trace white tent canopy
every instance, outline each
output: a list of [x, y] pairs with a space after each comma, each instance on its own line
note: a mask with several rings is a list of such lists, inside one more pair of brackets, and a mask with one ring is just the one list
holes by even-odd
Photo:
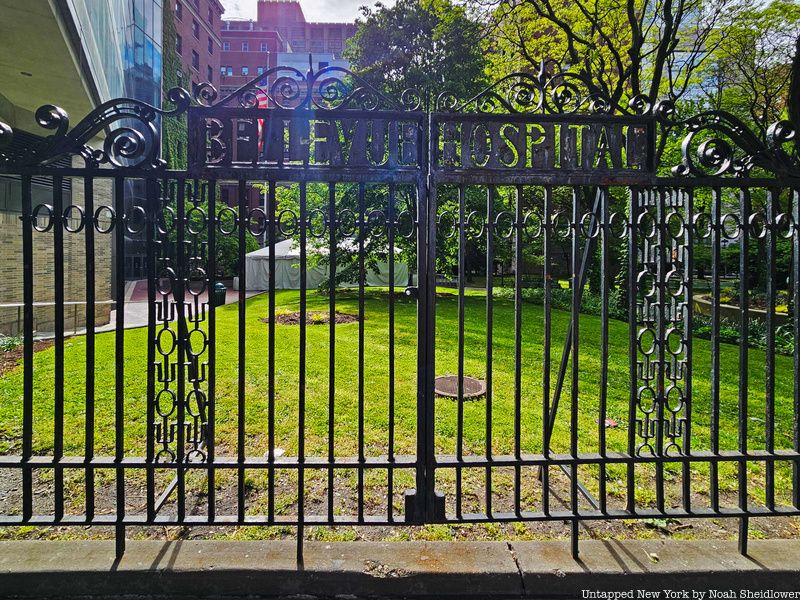
[[[275, 289], [300, 289], [300, 248], [295, 240], [290, 239], [275, 243]], [[245, 269], [247, 290], [260, 291], [269, 289], [269, 268], [270, 248], [267, 246], [247, 254], [245, 258]], [[389, 286], [389, 268], [387, 263], [379, 263], [377, 272], [367, 267], [365, 277], [367, 286]], [[329, 276], [329, 266], [308, 266], [306, 276], [306, 289], [314, 289]], [[407, 286], [409, 271], [406, 263], [395, 262], [394, 269], [394, 285], [400, 287]], [[317, 248], [307, 247], [308, 255], [327, 253], [327, 248]], [[345, 287], [358, 285], [356, 281], [343, 284]], [[354, 246], [346, 251], [357, 251]]]

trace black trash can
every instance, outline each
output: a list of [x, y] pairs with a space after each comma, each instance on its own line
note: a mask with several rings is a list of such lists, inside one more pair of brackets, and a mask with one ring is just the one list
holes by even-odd
[[217, 282], [214, 287], [214, 306], [224, 306], [226, 299], [226, 295], [227, 289], [224, 283], [220, 282]]

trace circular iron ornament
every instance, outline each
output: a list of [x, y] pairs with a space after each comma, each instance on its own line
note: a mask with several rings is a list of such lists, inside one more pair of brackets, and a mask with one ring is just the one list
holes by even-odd
[[169, 418], [174, 412], [177, 404], [175, 392], [165, 388], [160, 390], [156, 396], [155, 406], [157, 414], [164, 419]]
[[711, 235], [713, 227], [712, 226], [711, 216], [708, 213], [702, 212], [694, 215], [693, 219], [693, 223], [695, 231], [695, 235], [700, 239], [708, 239]]
[[[93, 218], [95, 230], [99, 233], [106, 234], [110, 233], [116, 225], [117, 217], [115, 210], [111, 206], [104, 205], [97, 208], [94, 213], [94, 218]], [[102, 222], [104, 218], [108, 220], [108, 224], [107, 227], [103, 227]]]
[[529, 239], [537, 239], [541, 237], [544, 229], [543, 220], [540, 212], [536, 208], [526, 214], [523, 219], [522, 228], [524, 235]]
[[[54, 221], [54, 215], [53, 206], [46, 204], [39, 204], [32, 210], [31, 217], [31, 221], [33, 229], [41, 233], [48, 232], [53, 227]], [[45, 225], [39, 225], [39, 219], [44, 217], [46, 221]], [[45, 212], [44, 216], [39, 214]]]
[[493, 224], [494, 234], [505, 239], [511, 239], [517, 227], [517, 224], [515, 220], [515, 215], [509, 211], [501, 211], [496, 216]]
[[284, 236], [292, 236], [298, 232], [298, 218], [295, 212], [290, 209], [283, 209], [278, 213], [276, 218], [277, 222], [277, 228], [279, 233]]
[[[395, 224], [397, 234], [404, 239], [410, 240], [414, 238], [416, 234], [417, 222], [410, 211], [406, 210], [402, 210], [397, 216]], [[408, 229], [404, 231], [404, 226]]]
[[167, 296], [173, 293], [177, 277], [173, 267], [165, 267], [159, 274], [158, 282], [156, 288], [159, 294], [163, 296]]
[[388, 235], [388, 231], [389, 227], [395, 228], [397, 224], [395, 223], [390, 223], [386, 214], [379, 209], [374, 209], [366, 214], [366, 228], [370, 231], [371, 235], [381, 238], [385, 235]]
[[[186, 229], [191, 235], [196, 236], [201, 235], [206, 229], [208, 222], [208, 216], [205, 210], [199, 206], [191, 206], [185, 213], [185, 217]], [[196, 229], [193, 223], [193, 217], [200, 217], [194, 220], [198, 221]]]
[[353, 237], [356, 233], [358, 229], [358, 224], [359, 218], [355, 215], [354, 211], [348, 208], [346, 208], [339, 211], [338, 218], [335, 223], [336, 229], [341, 235], [341, 236], [346, 238]]
[[764, 214], [762, 211], [757, 211], [750, 215], [748, 222], [750, 231], [750, 235], [758, 239], [764, 239], [768, 233], [769, 227]]
[[482, 238], [486, 231], [486, 223], [484, 215], [476, 211], [472, 211], [467, 216], [464, 225], [465, 235], [468, 240], [476, 240]]
[[[167, 328], [161, 328], [156, 336], [156, 348], [162, 356], [168, 356], [174, 352], [177, 343], [177, 339], [174, 330]], [[165, 340], [167, 344], [165, 347]]]
[[558, 211], [551, 216], [551, 227], [555, 238], [563, 240], [568, 239], [572, 229], [572, 225], [568, 216], [562, 211]]
[[164, 205], [162, 206], [157, 218], [158, 232], [161, 235], [167, 235], [175, 231], [176, 212], [171, 206]]
[[791, 239], [794, 233], [792, 219], [790, 215], [786, 213], [779, 213], [775, 219], [775, 230], [783, 239]]
[[[63, 212], [63, 221], [65, 230], [71, 233], [79, 233], [84, 228], [86, 220], [85, 210], [81, 206], [75, 205], [68, 205]], [[73, 219], [72, 215], [73, 211], [78, 213], [77, 221], [78, 221], [77, 226], [73, 227], [69, 223]]]
[[134, 235], [139, 234], [145, 230], [147, 223], [147, 217], [144, 207], [137, 205], [131, 206], [131, 211], [123, 216], [123, 221], [125, 225], [125, 229], [129, 234]]
[[454, 212], [449, 210], [438, 213], [436, 224], [437, 236], [443, 239], [451, 239], [455, 237], [459, 224]]
[[173, 451], [167, 447], [162, 447], [157, 453], [155, 457], [155, 462], [162, 464], [175, 462], [176, 457]]
[[721, 231], [724, 238], [731, 241], [739, 238], [742, 233], [741, 223], [737, 214], [733, 213], [727, 213], [722, 216], [721, 223]]
[[609, 221], [608, 225], [611, 235], [619, 239], [624, 239], [628, 233], [630, 228], [625, 213], [613, 212], [609, 216]]
[[640, 411], [646, 414], [651, 414], [655, 411], [657, 402], [655, 391], [649, 386], [645, 385], [638, 388], [637, 393], [637, 404]]
[[[595, 239], [599, 237], [602, 228], [600, 223], [593, 213], [584, 213], [580, 219], [579, 228], [581, 234], [584, 238]], [[592, 226], [591, 230], [587, 229]]]
[[208, 346], [208, 337], [202, 329], [194, 329], [188, 333], [186, 349], [188, 354], [193, 357], [199, 357], [204, 353]]
[[[459, 399], [458, 388], [459, 390], [459, 377], [456, 375], [446, 375], [435, 377], [435, 393], [439, 396], [455, 399]], [[468, 376], [463, 376], [463, 393], [462, 398], [465, 400], [475, 399], [485, 395], [487, 390], [485, 381], [483, 380]]]
[[650, 210], [646, 210], [639, 214], [637, 221], [637, 230], [640, 236], [644, 237], [646, 239], [651, 241], [656, 239], [658, 233], [657, 220]]
[[[226, 206], [217, 211], [217, 228], [220, 234], [226, 236], [232, 235], [237, 229], [239, 222], [238, 213], [230, 207]], [[227, 228], [225, 224], [225, 216], [229, 216], [230, 224], [230, 228]]]
[[[327, 212], [319, 208], [315, 208], [308, 212], [307, 225], [308, 234], [313, 238], [319, 239], [325, 235], [328, 227]], [[317, 228], [315, 230], [315, 224]]]
[[257, 237], [262, 235], [266, 232], [269, 222], [269, 221], [265, 212], [262, 208], [258, 207], [249, 210], [246, 217], [247, 229], [252, 235]]
[[207, 282], [206, 270], [197, 264], [202, 264], [202, 260], [198, 259], [191, 259], [190, 262], [194, 263], [186, 279], [186, 290], [193, 296], [198, 297], [205, 291]]

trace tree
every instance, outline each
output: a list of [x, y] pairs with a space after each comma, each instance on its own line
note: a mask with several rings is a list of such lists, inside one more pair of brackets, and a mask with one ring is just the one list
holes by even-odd
[[412, 88], [435, 97], [444, 89], [463, 97], [468, 97], [477, 92], [485, 82], [486, 60], [481, 48], [481, 28], [475, 20], [471, 19], [463, 7], [455, 5], [451, 0], [399, 0], [390, 8], [378, 2], [374, 8], [362, 7], [363, 19], [357, 20], [357, 32], [349, 42], [345, 54], [354, 72], [393, 98], [399, 98], [404, 90]]
[[652, 101], [663, 97], [675, 101], [682, 97], [693, 82], [697, 71], [720, 40], [712, 35], [717, 29], [723, 15], [737, 11], [740, 0], [471, 0], [473, 7], [483, 15], [486, 42], [493, 50], [493, 68], [502, 72], [518, 69], [535, 70], [542, 59], [554, 59], [589, 83], [590, 90], [607, 97], [618, 112], [629, 112], [628, 100], [643, 93]]
[[701, 85], [709, 108], [728, 111], [740, 118], [764, 136], [768, 127], [785, 116], [788, 105], [793, 51], [800, 26], [800, 4], [792, 0], [774, 0], [766, 6], [748, 7], [736, 12], [735, 19], [726, 16], [720, 28], [712, 36], [715, 48], [702, 72]]

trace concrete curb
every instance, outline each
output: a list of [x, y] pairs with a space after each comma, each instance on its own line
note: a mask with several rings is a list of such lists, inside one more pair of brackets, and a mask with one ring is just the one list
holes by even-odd
[[[515, 598], [523, 597], [668, 598], [664, 590], [675, 591], [674, 598], [691, 597], [694, 590], [705, 592], [704, 599], [713, 598], [710, 591], [746, 590], [757, 592], [795, 591], [800, 598], [800, 540], [751, 541], [749, 557], [739, 555], [734, 542], [712, 541], [583, 541], [580, 562], [571, 560], [568, 542], [378, 542], [306, 542], [303, 566], [295, 562], [295, 542], [158, 541], [131, 541], [121, 562], [114, 561], [114, 542], [95, 541], [65, 542], [31, 541], [0, 542], [0, 596], [45, 597], [140, 595], [177, 597], [262, 596], [306, 595], [328, 597], [339, 595], [409, 597], [472, 597]], [[584, 589], [594, 593], [618, 592], [617, 596], [584, 595]], [[648, 592], [660, 592], [657, 596], [639, 595]], [[753, 596], [759, 598], [778, 598], [787, 596]]]

